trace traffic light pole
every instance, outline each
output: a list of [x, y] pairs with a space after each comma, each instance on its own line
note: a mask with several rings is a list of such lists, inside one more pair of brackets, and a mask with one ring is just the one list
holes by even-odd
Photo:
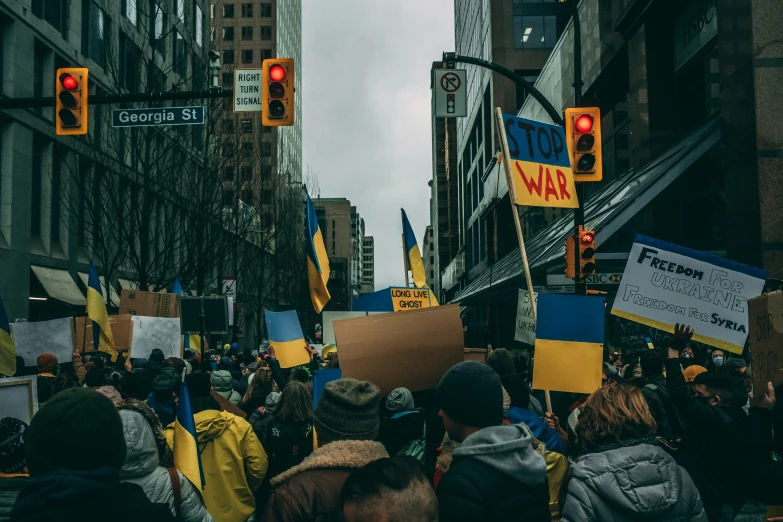
[[[577, 108], [582, 106], [582, 91], [583, 83], [582, 74], [581, 29], [577, 0], [569, 0], [572, 10], [574, 37], [574, 80], [573, 84], [574, 92], [574, 104]], [[580, 227], [583, 227], [585, 222], [584, 213], [585, 187], [583, 182], [574, 183], [579, 206], [574, 211], [574, 238], [577, 243], [579, 240], [579, 233]], [[575, 261], [575, 295], [586, 295], [587, 291], [586, 284], [581, 274], [580, 251], [578, 247], [574, 249]]]
[[[152, 93], [111, 94], [88, 96], [88, 104], [95, 105], [140, 102], [151, 102], [220, 98], [233, 97], [233, 89], [212, 89], [201, 91], [176, 91]], [[21, 108], [54, 107], [57, 99], [53, 96], [51, 97], [5, 98], [0, 98], [0, 110]]]

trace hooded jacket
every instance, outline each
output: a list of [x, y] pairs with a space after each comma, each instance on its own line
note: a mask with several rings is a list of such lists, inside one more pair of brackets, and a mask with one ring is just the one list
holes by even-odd
[[441, 522], [523, 520], [527, 522], [550, 521], [549, 501], [550, 497], [547, 481], [547, 466], [543, 456], [532, 448], [532, 433], [524, 424], [487, 427], [469, 436], [453, 451], [453, 460], [448, 471], [439, 482], [437, 492]]
[[220, 370], [212, 373], [212, 385], [216, 392], [235, 405], [239, 405], [242, 398], [240, 394], [233, 389], [232, 382], [232, 377], [230, 372], [226, 370]]
[[[203, 499], [207, 509], [216, 522], [245, 522], [255, 510], [253, 491], [261, 485], [267, 471], [267, 456], [248, 422], [230, 413], [211, 409], [206, 409], [195, 414], [194, 418], [201, 458], [206, 484], [203, 494]], [[174, 426], [170, 425], [164, 431], [168, 445], [174, 449]]]
[[25, 474], [15, 474], [11, 475], [0, 473], [0, 521], [4, 522], [9, 520], [11, 510], [16, 500], [19, 493], [27, 483], [29, 477]]
[[683, 521], [708, 521], [698, 491], [687, 472], [676, 463], [673, 458], [661, 448], [647, 444], [641, 444], [583, 456], [573, 467], [573, 474], [568, 486], [568, 494], [563, 509], [561, 521], [566, 522], [582, 522], [599, 521], [603, 522], [658, 521], [678, 522]]
[[[151, 502], [168, 505], [173, 515], [176, 515], [173, 487], [168, 470], [160, 465], [160, 457], [158, 447], [150, 424], [140, 413], [130, 410], [119, 410], [123, 425], [123, 430], [127, 448], [127, 455], [120, 471], [121, 481], [135, 483], [142, 488]], [[212, 518], [204, 506], [194, 486], [178, 471], [179, 476], [181, 500], [179, 519], [185, 522], [213, 522]]]

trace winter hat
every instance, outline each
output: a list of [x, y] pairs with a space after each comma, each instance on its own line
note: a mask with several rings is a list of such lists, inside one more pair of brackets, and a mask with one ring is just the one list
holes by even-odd
[[9, 474], [19, 473], [26, 465], [25, 450], [25, 438], [28, 427], [26, 423], [18, 419], [10, 417], [0, 418], [0, 473]]
[[115, 405], [122, 401], [122, 398], [119, 392], [112, 386], [103, 386], [96, 389], [95, 391], [109, 398]]
[[488, 365], [472, 361], [465, 361], [454, 366], [445, 374], [436, 388], [435, 397], [436, 404], [450, 417], [460, 423], [468, 426], [481, 428], [500, 425], [503, 418], [503, 391], [500, 378], [496, 372]]
[[747, 367], [747, 362], [743, 358], [739, 357], [732, 357], [727, 360], [724, 366], [728, 369], [734, 370], [743, 368]]
[[401, 387], [392, 391], [386, 399], [386, 406], [389, 411], [393, 413], [403, 412], [412, 410], [415, 408], [414, 401], [412, 394], [407, 388]]
[[692, 365], [682, 371], [686, 382], [693, 382], [696, 376], [707, 371], [705, 367], [698, 365]]
[[515, 367], [513, 355], [506, 349], [500, 348], [492, 351], [487, 358], [487, 364], [501, 377], [515, 372]]
[[163, 367], [154, 378], [152, 385], [152, 393], [156, 395], [165, 395], [169, 398], [173, 392], [179, 390], [182, 381], [179, 375], [175, 369], [168, 367]]
[[38, 356], [37, 361], [37, 368], [39, 373], [54, 373], [57, 367], [58, 361], [56, 357], [51, 354], [45, 353]]
[[[27, 433], [26, 450], [27, 465], [31, 476], [39, 476], [61, 468], [73, 470], [90, 470], [105, 467], [121, 468], [126, 455], [126, 447], [121, 419], [112, 401], [100, 393], [84, 388], [70, 388], [60, 392], [49, 399], [33, 418]], [[90, 441], [91, 451], [85, 452], [74, 451], [86, 441]]]
[[162, 350], [156, 348], [151, 351], [149, 358], [148, 356], [148, 362], [160, 362], [160, 363], [164, 362], [165, 358], [163, 353]]
[[350, 378], [345, 378], [330, 382], [325, 387], [313, 415], [314, 424], [319, 438], [326, 441], [353, 440], [376, 440], [379, 429], [379, 387], [368, 381], [361, 381]]
[[265, 406], [266, 410], [270, 410], [274, 408], [279, 402], [281, 394], [280, 392], [270, 392], [267, 396], [265, 400]]

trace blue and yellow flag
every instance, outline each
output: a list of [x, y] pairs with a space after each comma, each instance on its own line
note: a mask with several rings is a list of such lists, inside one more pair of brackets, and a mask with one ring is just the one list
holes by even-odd
[[102, 351], [111, 355], [111, 360], [116, 362], [117, 353], [110, 325], [105, 301], [102, 294], [100, 281], [97, 271], [91, 261], [90, 263], [87, 293], [87, 305], [86, 309], [88, 317], [92, 320], [93, 336], [95, 349]]
[[194, 418], [191, 407], [187, 385], [183, 382], [179, 391], [173, 437], [173, 450], [175, 467], [196, 487], [203, 490], [205, 483], [205, 479], [201, 462], [198, 444], [198, 438]]
[[330, 294], [327, 288], [330, 272], [329, 263], [321, 231], [318, 224], [315, 208], [308, 194], [306, 194], [307, 200], [306, 220], [307, 236], [307, 269], [312, 303], [316, 313], [320, 313], [330, 298]]
[[275, 351], [277, 360], [282, 368], [289, 368], [309, 363], [310, 359], [309, 352], [305, 349], [306, 345], [299, 321], [297, 313], [292, 310], [281, 312], [274, 312], [264, 309], [264, 315], [271, 346]]
[[582, 296], [563, 294], [539, 294], [537, 301], [535, 355], [532, 389], [591, 394], [601, 386], [605, 315], [605, 300], [601, 297]]
[[6, 311], [1, 298], [0, 299], [0, 373], [8, 376], [12, 376], [16, 374], [16, 355], [14, 342], [11, 336], [10, 327]]
[[[429, 288], [426, 279], [426, 272], [421, 254], [415, 236], [404, 209], [401, 209], [403, 232], [403, 238], [407, 265], [406, 269], [410, 270], [413, 277], [414, 286], [417, 288]], [[439, 304], [433, 292], [430, 291], [430, 301], [432, 306], [438, 306]]]

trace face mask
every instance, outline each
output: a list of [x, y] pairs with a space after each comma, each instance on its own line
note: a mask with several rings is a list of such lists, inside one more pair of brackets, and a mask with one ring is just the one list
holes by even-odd
[[724, 357], [722, 356], [718, 356], [713, 359], [713, 362], [716, 367], [720, 367], [723, 366], [724, 362]]
[[687, 359], [691, 359], [692, 357], [690, 353], [685, 352], [683, 353], [682, 354], [682, 358]]

